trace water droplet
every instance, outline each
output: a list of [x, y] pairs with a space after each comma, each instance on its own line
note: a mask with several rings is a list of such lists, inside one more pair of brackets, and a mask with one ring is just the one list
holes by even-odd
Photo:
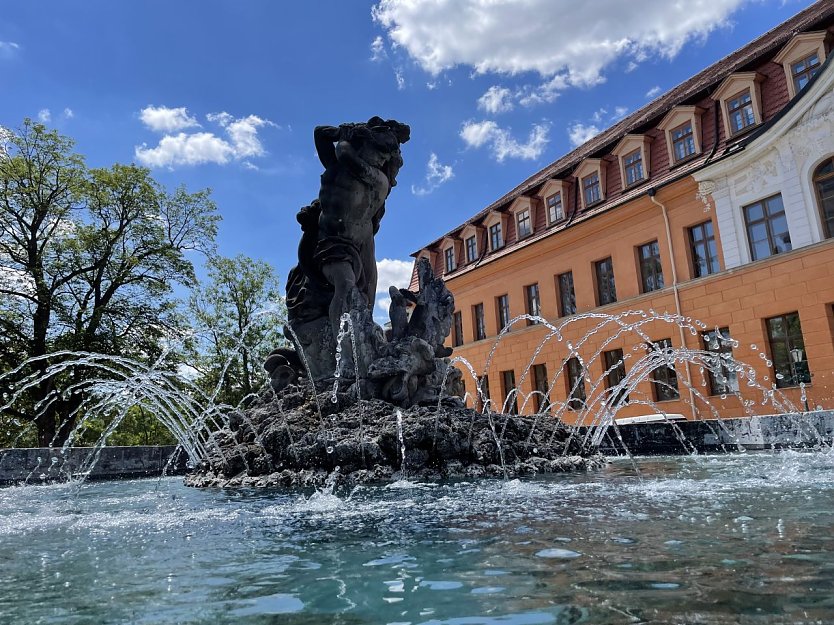
[[750, 346], [752, 350], [758, 350], [758, 348], [756, 344], [751, 344]]
[[329, 446], [326, 447], [326, 451], [328, 454], [332, 454], [334, 451], [334, 447], [329, 445]]

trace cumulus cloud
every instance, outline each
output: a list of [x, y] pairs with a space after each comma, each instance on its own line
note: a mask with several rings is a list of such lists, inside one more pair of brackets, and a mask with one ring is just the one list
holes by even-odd
[[391, 302], [388, 292], [389, 286], [395, 286], [399, 288], [406, 288], [410, 285], [413, 265], [413, 260], [385, 259], [377, 261], [378, 282], [376, 291], [377, 295], [374, 313], [376, 321], [383, 324], [388, 321], [388, 312]]
[[384, 40], [382, 36], [377, 36], [374, 40], [371, 45], [371, 50], [372, 54], [371, 59], [373, 61], [380, 61], [386, 58], [387, 54], [385, 50], [384, 44]]
[[600, 133], [601, 129], [595, 125], [591, 124], [586, 125], [580, 122], [576, 122], [568, 128], [569, 139], [573, 147], [577, 147]]
[[654, 86], [646, 92], [645, 97], [651, 99], [657, 97], [662, 92], [662, 88], [659, 86]]
[[64, 119], [70, 119], [74, 118], [74, 111], [66, 106], [63, 111], [62, 115]]
[[51, 111], [47, 108], [43, 108], [37, 113], [38, 120], [42, 123], [46, 124], [51, 122]]
[[[155, 147], [149, 147], [145, 144], [135, 147], [135, 157], [142, 164], [149, 167], [172, 167], [210, 163], [223, 165], [233, 161], [243, 160], [244, 168], [257, 170], [257, 166], [245, 159], [264, 156], [266, 152], [258, 135], [259, 129], [265, 126], [277, 127], [273, 122], [254, 115], [238, 118], [226, 112], [207, 114], [206, 120], [219, 126], [227, 136], [222, 137], [212, 132], [180, 132], [173, 134], [166, 133]], [[165, 128], [180, 129], [199, 125], [194, 117], [188, 115], [186, 107], [171, 109], [164, 107], [148, 107], [139, 115], [151, 131]], [[149, 109], [153, 109], [152, 113], [144, 115]]]
[[490, 114], [495, 114], [509, 111], [513, 109], [514, 105], [512, 101], [512, 93], [508, 88], [495, 85], [489, 88], [478, 100], [478, 108]]
[[534, 125], [525, 143], [520, 142], [512, 136], [510, 130], [499, 126], [496, 122], [489, 120], [477, 122], [471, 120], [464, 123], [459, 134], [468, 147], [479, 148], [485, 146], [489, 148], [496, 161], [502, 162], [507, 158], [516, 158], [526, 160], [534, 160], [540, 156], [549, 142], [549, 124], [543, 123]]
[[673, 58], [688, 41], [704, 37], [717, 28], [726, 25], [733, 12], [750, 0], [692, 0], [688, 2], [669, 2], [665, 0], [641, 0], [639, 12], [633, 3], [611, 0], [577, 3], [572, 0], [519, 0], [496, 2], [481, 0], [380, 0], [372, 9], [373, 18], [385, 31], [393, 45], [403, 50], [422, 68], [433, 75], [458, 66], [470, 67], [478, 74], [516, 75], [528, 72], [537, 73], [542, 79], [540, 86], [530, 88], [525, 100], [529, 104], [551, 101], [559, 91], [571, 86], [587, 87], [604, 80], [603, 71], [615, 61], [623, 58], [636, 64], [651, 57]]
[[414, 195], [423, 196], [431, 193], [454, 176], [452, 165], [444, 165], [440, 163], [436, 154], [432, 152], [427, 163], [426, 174], [423, 184], [419, 186], [412, 185], [411, 190]]

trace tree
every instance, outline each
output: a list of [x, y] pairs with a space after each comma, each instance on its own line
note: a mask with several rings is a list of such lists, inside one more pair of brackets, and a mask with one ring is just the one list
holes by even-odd
[[194, 290], [189, 304], [198, 341], [192, 347], [192, 365], [198, 374], [197, 383], [209, 394], [217, 393], [215, 401], [235, 406], [261, 388], [268, 380], [262, 365], [269, 352], [285, 342], [279, 331], [286, 320], [285, 304], [279, 294], [278, 279], [274, 269], [268, 263], [239, 255], [232, 258], [213, 256], [208, 261], [208, 281]]
[[[40, 358], [58, 349], [93, 351], [150, 360], [160, 353], [166, 337], [182, 328], [172, 297], [172, 283], [194, 284], [194, 269], [186, 253], [192, 250], [212, 252], [218, 218], [208, 190], [190, 194], [181, 188], [170, 194], [152, 179], [149, 170], [129, 164], [100, 169], [87, 169], [81, 156], [74, 153], [72, 140], [27, 119], [17, 132], [4, 131], [0, 157], [0, 295], [5, 296], [0, 306], [1, 350], [12, 349], [16, 359], [34, 358], [32, 368], [42, 379], [29, 395], [29, 407], [12, 416], [36, 421], [39, 445], [62, 444], [74, 425], [83, 396], [79, 393], [66, 398], [56, 394], [58, 377], [49, 374], [47, 359]], [[76, 383], [83, 381], [84, 369], [75, 369]]]

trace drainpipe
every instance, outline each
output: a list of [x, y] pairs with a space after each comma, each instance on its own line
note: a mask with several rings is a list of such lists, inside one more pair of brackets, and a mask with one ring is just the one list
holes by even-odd
[[[674, 297], [676, 313], [679, 317], [682, 317], [680, 298], [674, 251], [671, 234], [671, 230], [666, 206], [655, 198], [657, 191], [654, 187], [648, 190], [648, 197], [653, 203], [660, 207], [664, 222], [668, 249], [670, 257], [672, 276], [672, 285]], [[693, 421], [697, 418], [694, 392], [692, 388], [692, 377], [691, 372], [690, 363], [687, 359], [685, 362], [686, 373], [688, 381], [691, 413]], [[682, 348], [686, 346], [685, 339], [685, 333], [683, 327], [679, 324], [679, 333]]]

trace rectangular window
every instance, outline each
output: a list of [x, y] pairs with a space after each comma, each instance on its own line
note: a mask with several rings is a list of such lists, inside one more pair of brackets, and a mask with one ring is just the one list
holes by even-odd
[[452, 272], [455, 268], [455, 260], [454, 249], [455, 248], [451, 247], [444, 250], [445, 263], [446, 273]]
[[531, 218], [529, 209], [525, 209], [517, 212], [517, 238], [520, 239], [529, 236], [532, 232]]
[[[613, 389], [626, 379], [626, 373], [622, 348], [612, 350], [603, 352], [603, 363], [605, 370], [605, 384], [607, 389]], [[628, 404], [629, 399], [625, 388], [620, 388], [612, 395], [612, 402], [617, 403], [621, 401]]]
[[638, 247], [642, 292], [646, 293], [664, 288], [664, 282], [658, 242], [654, 241]]
[[696, 149], [691, 121], [684, 124], [670, 131], [672, 139], [673, 154], [676, 162], [679, 162], [695, 154]]
[[748, 89], [727, 100], [727, 111], [730, 124], [731, 134], [735, 134], [755, 124], [755, 119], [752, 100], [749, 89]]
[[554, 193], [556, 194], [551, 195], [546, 198], [546, 203], [548, 214], [548, 223], [551, 224], [563, 220], [565, 216], [563, 206], [561, 192]]
[[[655, 401], [663, 401], [676, 400], [680, 398], [676, 372], [673, 366], [662, 366], [655, 367], [651, 374], [651, 379], [653, 386]], [[650, 350], [669, 357], [671, 363], [671, 358], [670, 353], [672, 348], [671, 339], [661, 339], [649, 345]]]
[[488, 375], [484, 375], [479, 378], [478, 385], [480, 392], [478, 400], [478, 404], [482, 412], [486, 408], [486, 404], [490, 401], [490, 397], [489, 379]]
[[506, 410], [508, 414], [518, 414], [518, 393], [516, 389], [514, 370], [501, 371], [503, 404], [502, 407], [502, 413]]
[[697, 278], [712, 274], [719, 271], [719, 265], [717, 252], [717, 248], [714, 235], [712, 221], [710, 220], [689, 228], [689, 239], [692, 257], [693, 267], [693, 277]]
[[504, 294], [496, 298], [496, 304], [498, 327], [498, 331], [501, 332], [510, 322], [510, 311], [508, 295]]
[[739, 389], [736, 371], [730, 368], [732, 361], [732, 340], [729, 333], [729, 329], [725, 327], [703, 333], [702, 337], [704, 345], [704, 350], [710, 353], [707, 363], [707, 372], [709, 384], [709, 391], [711, 395], [721, 395], [737, 393]]
[[[541, 312], [538, 283], [531, 285], [525, 286], [526, 311], [529, 316], [541, 316]], [[527, 325], [532, 325], [540, 322], [528, 320]]]
[[501, 226], [500, 222], [489, 226], [489, 231], [491, 250], [494, 251], [501, 248], [503, 245]]
[[811, 382], [811, 377], [798, 313], [793, 312], [766, 320], [770, 349], [776, 381], [776, 386], [780, 388], [796, 386], [802, 383], [807, 384]]
[[791, 65], [791, 72], [794, 83], [796, 93], [799, 93], [808, 83], [813, 76], [819, 71], [820, 63], [817, 53], [815, 53]]
[[467, 262], [470, 263], [474, 262], [477, 258], [477, 244], [476, 237], [474, 235], [466, 239], [465, 245], [466, 249], [466, 254]]
[[743, 208], [752, 260], [757, 260], [792, 250], [789, 232], [781, 195], [779, 194]]
[[535, 394], [534, 394], [536, 410], [537, 413], [545, 413], [549, 411], [550, 405], [548, 397], [548, 392], [549, 380], [545, 364], [535, 364], [533, 367], [533, 381]]
[[595, 263], [595, 268], [598, 306], [603, 306], [617, 301], [612, 258], [609, 257]]
[[642, 156], [642, 151], [638, 149], [623, 156], [623, 166], [625, 174], [625, 186], [630, 186], [644, 179]]
[[594, 173], [590, 175], [582, 178], [583, 195], [586, 208], [600, 201], [601, 199], [601, 195], [600, 182], [598, 173]]
[[572, 410], [580, 410], [585, 407], [586, 395], [583, 368], [577, 357], [571, 357], [566, 363], [566, 373], [568, 404], [568, 408]]
[[559, 312], [560, 316], [568, 316], [576, 313], [576, 302], [572, 272], [567, 272], [558, 275], [557, 279], [559, 295], [559, 302], [560, 308]]
[[457, 347], [463, 344], [464, 340], [463, 339], [462, 313], [459, 311], [455, 311], [453, 317], [453, 346]]
[[486, 339], [486, 334], [483, 302], [472, 306], [473, 316], [474, 340], [476, 341]]

